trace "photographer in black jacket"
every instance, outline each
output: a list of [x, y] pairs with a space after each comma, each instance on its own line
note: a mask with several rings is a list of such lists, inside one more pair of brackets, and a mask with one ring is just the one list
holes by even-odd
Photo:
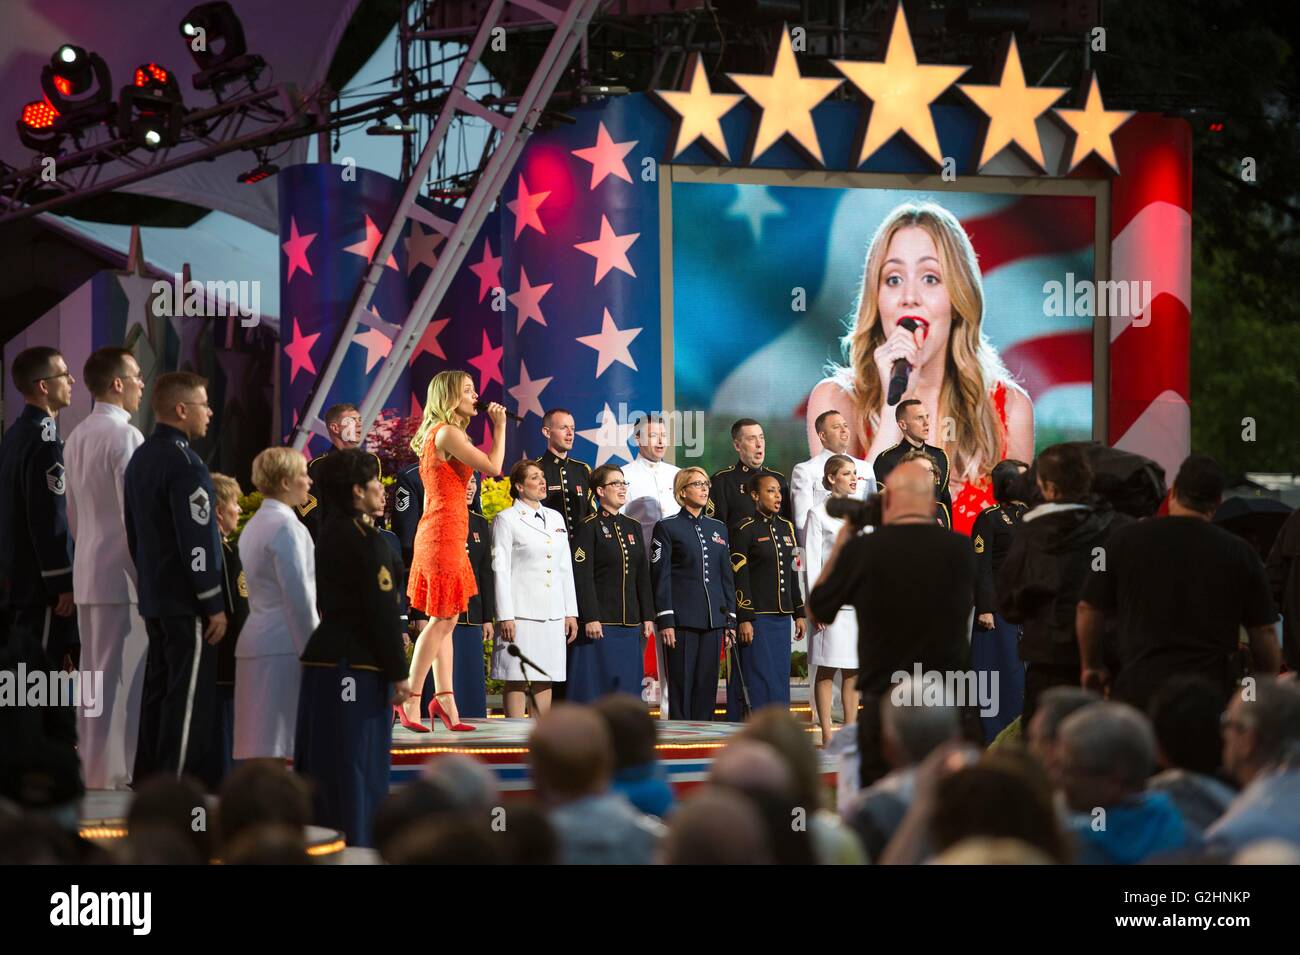
[[1133, 521], [1107, 506], [1096, 503], [1091, 492], [1093, 474], [1083, 447], [1062, 443], [1043, 450], [1035, 461], [1036, 481], [1044, 501], [1024, 514], [1018, 533], [996, 578], [997, 612], [1009, 622], [1024, 626], [1019, 651], [1026, 668], [1022, 726], [1029, 726], [1041, 694], [1048, 688], [1064, 685], [1079, 686], [1081, 677], [1079, 649], [1075, 633], [1075, 610], [1091, 568], [1104, 566], [1104, 549], [1112, 531]]

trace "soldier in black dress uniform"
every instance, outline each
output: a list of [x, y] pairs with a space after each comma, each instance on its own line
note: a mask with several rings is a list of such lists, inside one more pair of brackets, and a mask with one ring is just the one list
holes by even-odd
[[235, 479], [224, 474], [212, 473], [215, 492], [217, 525], [222, 539], [223, 561], [222, 589], [228, 621], [226, 634], [217, 647], [216, 678], [217, 718], [216, 722], [218, 751], [221, 762], [221, 778], [233, 769], [234, 692], [236, 666], [235, 652], [239, 634], [249, 615], [248, 588], [237, 545], [231, 538], [236, 530], [242, 512], [239, 501], [241, 490]]
[[951, 526], [952, 501], [949, 487], [950, 467], [948, 457], [943, 449], [926, 443], [930, 430], [929, 414], [918, 399], [908, 399], [899, 403], [896, 409], [896, 419], [903, 436], [898, 443], [879, 454], [872, 465], [878, 482], [882, 487], [887, 484], [888, 474], [912, 451], [922, 451], [933, 461], [936, 486], [936, 496], [948, 517], [947, 526]]
[[388, 543], [363, 516], [374, 511], [384, 495], [373, 456], [352, 448], [334, 452], [318, 471], [317, 492], [331, 503], [316, 546], [317, 585], [321, 619], [302, 656], [303, 668], [295, 742], [294, 769], [314, 781], [315, 823], [344, 831], [349, 845], [371, 846], [373, 815], [387, 794], [390, 770], [391, 726], [395, 709], [411, 694], [401, 636], [399, 578]]
[[599, 508], [580, 525], [574, 541], [574, 575], [579, 613], [579, 636], [567, 649], [567, 697], [571, 702], [587, 703], [613, 691], [641, 696], [643, 680], [641, 637], [652, 640], [654, 611], [649, 565], [639, 521], [618, 512], [627, 501], [627, 483], [621, 470], [613, 465], [602, 465], [592, 473], [592, 486]]
[[[937, 472], [934, 460], [930, 455], [920, 449], [913, 449], [904, 454], [899, 463], [905, 463], [911, 461], [919, 461], [926, 469], [934, 480]], [[951, 530], [952, 526], [950, 509], [941, 501], [936, 498], [936, 521], [940, 526]]]
[[24, 350], [14, 358], [11, 371], [14, 382], [27, 404], [0, 441], [0, 605], [11, 614], [15, 628], [36, 634], [52, 668], [63, 665], [65, 656], [74, 667], [80, 654], [73, 593], [73, 542], [68, 529], [63, 445], [55, 421], [60, 410], [70, 405], [74, 381], [61, 354], [53, 348], [37, 347]]
[[791, 495], [784, 474], [765, 466], [765, 436], [761, 425], [753, 419], [743, 418], [733, 424], [731, 430], [733, 445], [739, 457], [736, 463], [715, 472], [711, 479], [710, 494], [706, 514], [724, 523], [729, 530], [755, 513], [755, 505], [751, 493], [756, 478], [763, 474], [771, 474], [777, 478], [782, 499], [780, 515], [789, 521], [792, 517]]
[[[332, 449], [308, 462], [308, 475], [312, 478], [313, 488], [317, 482], [315, 469], [332, 454], [339, 450], [359, 447], [362, 441], [360, 412], [356, 406], [348, 403], [338, 403], [326, 410], [324, 419]], [[295, 508], [299, 518], [315, 540], [325, 518], [325, 510], [330, 506], [327, 500], [319, 498], [314, 494], [309, 493], [306, 503]], [[378, 466], [381, 482], [383, 476], [382, 463], [376, 454], [370, 453]]]
[[996, 716], [981, 717], [986, 739], [990, 741], [1020, 714], [1023, 705], [1024, 683], [1024, 666], [1019, 656], [1020, 626], [1006, 621], [996, 610], [995, 579], [1020, 528], [1023, 515], [1027, 508], [1022, 476], [1028, 468], [1024, 462], [1007, 459], [998, 463], [991, 472], [992, 490], [997, 504], [984, 510], [976, 517], [972, 529], [972, 543], [976, 557], [975, 620], [971, 644], [972, 669], [997, 672], [1000, 706]]
[[574, 442], [575, 426], [573, 415], [565, 409], [555, 408], [547, 411], [543, 418], [542, 431], [548, 442], [548, 449], [536, 462], [543, 470], [547, 483], [548, 494], [542, 505], [558, 512], [563, 516], [571, 544], [575, 536], [577, 528], [591, 511], [590, 488], [591, 468], [586, 463], [569, 457]]
[[[779, 514], [783, 500], [776, 475], [764, 474], [754, 480], [752, 491], [756, 515], [741, 522], [731, 533], [731, 558], [736, 590], [737, 615], [739, 620], [737, 654], [750, 709], [755, 710], [770, 704], [788, 708], [790, 700], [791, 618], [794, 622], [795, 639], [803, 640], [805, 625], [802, 595], [793, 561], [797, 544], [793, 523]], [[728, 681], [728, 720], [735, 722], [744, 718], [746, 708], [740, 680], [733, 675]]]

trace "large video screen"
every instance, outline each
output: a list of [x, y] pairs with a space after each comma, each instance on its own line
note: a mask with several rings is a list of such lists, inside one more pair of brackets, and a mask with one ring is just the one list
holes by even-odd
[[[1037, 450], [1060, 441], [1091, 439], [1093, 432], [1093, 315], [1074, 291], [1094, 280], [1097, 201], [1093, 196], [677, 181], [671, 183], [671, 312], [674, 407], [684, 413], [703, 412], [705, 439], [689, 463], [679, 449], [676, 461], [715, 469], [736, 461], [728, 429], [738, 417], [760, 420], [767, 436], [767, 465], [785, 473], [820, 449], [811, 424], [818, 413], [833, 408], [848, 412], [856, 455], [870, 458], [901, 439], [887, 391], [899, 355], [912, 358], [905, 398], [921, 399], [931, 417], [930, 443], [944, 447], [953, 465], [954, 500], [964, 483], [987, 484], [987, 473], [1004, 456], [1029, 460]], [[921, 332], [908, 333], [901, 320], [911, 317]], [[910, 351], [896, 339], [910, 335], [918, 344]]]

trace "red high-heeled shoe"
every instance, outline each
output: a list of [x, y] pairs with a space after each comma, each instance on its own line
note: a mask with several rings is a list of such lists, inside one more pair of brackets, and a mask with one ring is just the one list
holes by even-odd
[[414, 732], [423, 733], [432, 732], [431, 728], [425, 727], [422, 723], [409, 721], [405, 714], [403, 708], [399, 706], [393, 706], [393, 712], [394, 722], [400, 721], [401, 725], [405, 728]]
[[451, 731], [458, 732], [473, 731], [477, 727], [461, 722], [452, 724], [447, 714], [438, 701], [437, 696], [455, 696], [451, 690], [443, 693], [436, 693], [429, 706], [429, 713], [431, 720], [440, 719], [446, 728]]

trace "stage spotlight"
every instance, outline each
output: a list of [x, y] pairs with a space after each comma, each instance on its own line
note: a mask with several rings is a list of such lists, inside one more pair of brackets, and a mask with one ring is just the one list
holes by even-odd
[[224, 85], [242, 77], [255, 78], [266, 64], [260, 56], [248, 53], [242, 24], [230, 4], [224, 0], [216, 0], [195, 6], [181, 21], [179, 28], [187, 48], [199, 69], [191, 81], [196, 89], [211, 89], [218, 95]]
[[107, 65], [100, 55], [66, 43], [56, 50], [47, 66], [42, 69], [41, 84], [46, 100], [57, 113], [56, 128], [75, 136], [82, 130], [99, 122], [111, 121], [114, 113], [111, 94], [111, 79]]
[[237, 177], [237, 182], [241, 184], [253, 184], [262, 181], [279, 172], [279, 166], [272, 163], [263, 162], [253, 169], [243, 173]]
[[20, 118], [16, 124], [20, 141], [28, 148], [46, 155], [57, 153], [64, 134], [55, 127], [60, 113], [45, 99], [27, 103], [24, 107]]
[[155, 63], [146, 63], [137, 67], [133, 75], [133, 85], [122, 87], [118, 108], [118, 133], [150, 151], [179, 142], [184, 112], [182, 98], [174, 74]]

